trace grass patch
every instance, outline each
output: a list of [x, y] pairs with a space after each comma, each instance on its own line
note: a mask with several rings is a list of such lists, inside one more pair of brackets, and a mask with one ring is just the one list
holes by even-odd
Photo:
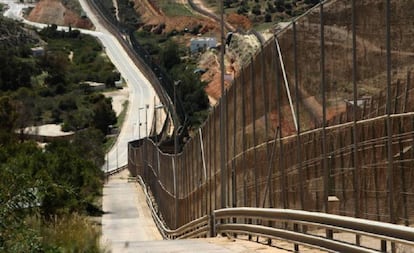
[[104, 250], [100, 248], [99, 239], [101, 234], [99, 226], [95, 225], [85, 216], [74, 214], [61, 217], [56, 217], [48, 221], [41, 221], [37, 218], [32, 218], [27, 221], [35, 230], [40, 231], [41, 239], [44, 246], [52, 251], [52, 249], [65, 249], [65, 252], [89, 252], [93, 253], [104, 252]]
[[275, 25], [279, 22], [262, 22], [264, 23], [256, 24], [254, 27], [255, 30], [261, 32], [261, 31], [265, 31], [274, 27], [275, 27]]
[[172, 3], [172, 2], [168, 0], [167, 1], [163, 0], [165, 1], [160, 1], [160, 6], [164, 13], [168, 16], [194, 16], [194, 15], [185, 5], [177, 3]]
[[81, 14], [82, 10], [82, 9], [78, 0], [66, 0], [65, 3], [66, 6], [73, 11], [79, 15]]
[[106, 140], [103, 145], [104, 152], [107, 153], [109, 152], [115, 143], [117, 138], [117, 136], [113, 135], [108, 135], [107, 137], [106, 135]]
[[126, 114], [128, 107], [129, 101], [125, 101], [123, 104], [123, 109], [119, 115], [117, 119], [117, 123], [116, 126], [120, 129], [122, 126], [125, 119]]
[[[126, 100], [123, 104], [123, 109], [122, 111], [117, 118], [117, 122], [115, 126], [119, 129], [118, 130], [119, 132], [121, 129], [126, 116], [126, 114], [128, 107], [129, 102], [127, 101]], [[110, 150], [116, 142], [117, 138], [117, 135], [109, 135], [107, 136], [106, 137], [106, 141], [105, 141], [103, 146], [105, 153], [109, 152]]]

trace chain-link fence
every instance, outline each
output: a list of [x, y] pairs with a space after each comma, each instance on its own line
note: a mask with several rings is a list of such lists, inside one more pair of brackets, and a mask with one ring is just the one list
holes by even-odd
[[[175, 228], [222, 207], [223, 203], [228, 207], [273, 207], [319, 211], [410, 225], [414, 222], [414, 141], [414, 95], [411, 86], [410, 70], [414, 63], [412, 30], [414, 2], [397, 0], [327, 1], [297, 19], [267, 42], [248, 64], [242, 67], [232, 85], [223, 96], [218, 106], [214, 108], [205, 124], [177, 156], [161, 153], [150, 139], [130, 143], [129, 170], [135, 175], [141, 175], [153, 193], [159, 212], [170, 227]], [[224, 124], [224, 144], [220, 142], [220, 124]], [[220, 106], [225, 106], [225, 115], [220, 116]], [[220, 164], [221, 155], [226, 159], [224, 168]]]

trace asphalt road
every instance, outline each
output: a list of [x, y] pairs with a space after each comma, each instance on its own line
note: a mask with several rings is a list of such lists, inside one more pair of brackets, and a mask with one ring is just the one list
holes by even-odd
[[100, 32], [97, 36], [102, 43], [108, 56], [125, 80], [129, 88], [129, 103], [127, 113], [116, 143], [107, 155], [104, 166], [101, 168], [106, 171], [110, 171], [127, 164], [128, 142], [139, 138], [145, 137], [150, 131], [154, 113], [154, 103], [156, 95], [154, 90], [149, 82], [133, 62], [115, 37], [110, 34], [99, 22], [99, 20], [93, 13], [90, 8], [84, 0], [79, 0], [83, 9], [96, 28], [96, 32]]

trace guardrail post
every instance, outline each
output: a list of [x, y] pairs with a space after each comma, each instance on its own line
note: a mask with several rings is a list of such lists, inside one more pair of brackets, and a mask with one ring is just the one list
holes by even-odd
[[212, 213], [209, 217], [209, 225], [210, 229], [209, 234], [210, 232], [209, 237], [216, 237], [215, 219], [215, 215], [213, 211]]
[[381, 240], [381, 252], [387, 252], [387, 241], [385, 240]]
[[[299, 232], [299, 227], [297, 223], [294, 223], [293, 226], [295, 232]], [[294, 246], [294, 252], [299, 252], [299, 244], [295, 243]]]

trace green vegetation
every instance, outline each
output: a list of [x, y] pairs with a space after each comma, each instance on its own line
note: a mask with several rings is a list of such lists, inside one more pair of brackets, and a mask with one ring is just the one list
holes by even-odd
[[159, 3], [160, 7], [167, 16], [194, 16], [193, 12], [190, 11], [185, 5], [178, 3], [172, 2], [168, 0], [161, 0], [163, 1], [159, 1]]
[[[87, 222], [79, 223], [80, 219], [72, 219], [76, 213], [93, 215], [97, 214], [99, 209], [93, 205], [94, 199], [101, 194], [101, 188], [103, 176], [100, 168], [96, 166], [103, 158], [103, 153], [100, 148], [100, 139], [98, 130], [90, 130], [78, 133], [73, 142], [62, 141], [50, 143], [43, 151], [33, 142], [16, 142], [13, 125], [13, 116], [16, 112], [12, 110], [6, 115], [2, 109], [0, 128], [2, 135], [2, 141], [0, 147], [0, 252], [77, 252], [69, 249], [76, 247], [83, 252], [99, 252], [98, 233]], [[86, 244], [81, 240], [73, 240], [81, 234], [85, 238], [92, 239]], [[13, 109], [5, 97], [0, 102], [9, 109]], [[64, 240], [56, 231], [71, 232]]]
[[187, 116], [189, 130], [198, 128], [198, 126], [202, 124], [207, 117], [209, 108], [209, 101], [204, 89], [207, 84], [200, 80], [199, 74], [193, 72], [197, 67], [197, 58], [188, 57], [188, 49], [176, 43], [174, 37], [180, 33], [165, 35], [159, 35], [142, 30], [141, 30], [134, 34], [146, 50], [152, 57], [154, 61], [160, 65], [170, 77], [171, 80], [181, 80], [181, 84], [177, 88], [177, 94], [178, 98], [182, 103], [183, 108]]
[[259, 26], [263, 27], [262, 24], [267, 23], [274, 24], [278, 22], [291, 19], [302, 14], [307, 10], [318, 3], [319, 3], [319, 0], [270, 0], [272, 1], [264, 0], [225, 0], [223, 3], [227, 13], [232, 12], [236, 12], [239, 14], [247, 16], [253, 23], [254, 27]]
[[[2, 19], [0, 23], [0, 32], [7, 31], [3, 34], [4, 42], [0, 46], [0, 252], [100, 252], [99, 243], [99, 230], [89, 222], [85, 215], [101, 215], [100, 207], [96, 206], [96, 199], [102, 195], [103, 173], [100, 169], [104, 161], [104, 144], [108, 126], [116, 123], [116, 117], [111, 105], [111, 100], [92, 90], [85, 81], [105, 82], [106, 86], [112, 88], [120, 74], [113, 72], [114, 68], [102, 53], [102, 47], [92, 38], [76, 31], [62, 32], [56, 30], [56, 26], [52, 26], [39, 32], [41, 39], [47, 43], [37, 56], [33, 55], [31, 49], [39, 41], [11, 22]], [[76, 131], [74, 137], [69, 141], [55, 141], [41, 148], [34, 142], [26, 140], [15, 133], [24, 127], [38, 124], [53, 123], [62, 124], [64, 129]]]
[[[123, 24], [127, 27], [133, 30], [134, 30], [141, 24], [141, 20], [137, 13], [135, 11], [133, 7], [134, 7], [134, 1], [124, 0], [118, 0], [119, 15], [120, 21]], [[111, 11], [115, 14], [115, 9], [113, 9], [109, 11]]]
[[56, 26], [52, 25], [40, 32], [42, 39], [48, 43], [41, 55], [33, 57], [30, 48], [30, 44], [23, 44], [16, 47], [6, 48], [0, 48], [0, 95], [9, 96], [19, 107], [17, 127], [21, 128], [31, 125], [52, 124], [63, 124], [63, 130], [74, 131], [93, 127], [106, 134], [108, 130], [108, 125], [116, 124], [116, 116], [112, 109], [111, 100], [93, 91], [85, 81], [91, 81], [105, 83], [107, 87], [114, 87], [115, 81], [119, 79], [119, 73], [114, 72], [114, 67], [102, 53], [102, 47], [91, 36], [81, 35], [78, 31], [62, 32], [56, 30]]
[[73, 11], [79, 15], [81, 14], [82, 10], [82, 9], [78, 0], [63, 0], [62, 2], [66, 7], [67, 5], [67, 8]]
[[181, 82], [177, 88], [177, 97], [181, 102], [184, 110], [188, 118], [189, 128], [195, 129], [204, 122], [207, 116], [207, 111], [209, 108], [209, 101], [204, 89], [207, 84], [200, 80], [199, 74], [195, 73], [196, 66], [196, 62], [194, 62], [190, 59], [182, 60], [186, 54], [186, 50], [179, 47], [179, 45], [170, 41], [164, 44], [160, 50], [161, 50], [158, 56], [161, 65], [174, 80], [180, 80]]

